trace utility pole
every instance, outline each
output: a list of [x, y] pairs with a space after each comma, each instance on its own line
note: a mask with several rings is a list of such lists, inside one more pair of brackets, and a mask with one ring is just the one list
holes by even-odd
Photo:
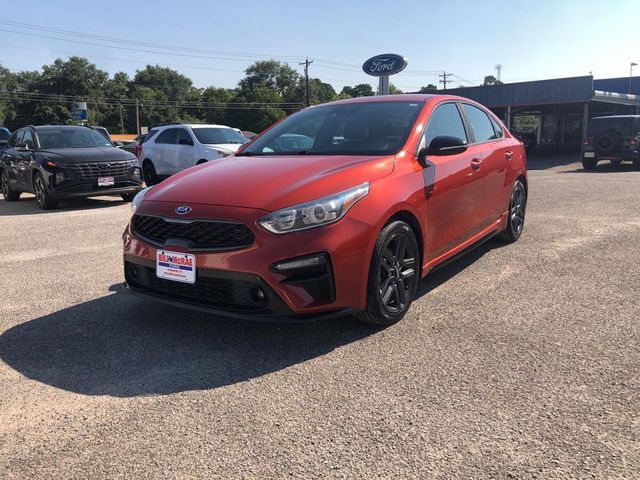
[[306, 105], [310, 107], [310, 95], [309, 80], [309, 76], [308, 72], [309, 66], [313, 61], [306, 58], [307, 59], [303, 62], [299, 62], [299, 65], [304, 65], [305, 80], [306, 88]]
[[123, 113], [123, 107], [121, 103], [119, 106], [120, 119], [121, 129], [121, 134], [125, 134], [124, 128]]
[[501, 80], [501, 72], [503, 67], [502, 64], [497, 64], [495, 67], [497, 74], [497, 81], [500, 82]]
[[137, 135], [140, 135], [140, 126], [139, 107], [139, 101], [140, 100], [136, 99], [136, 129]]
[[443, 84], [443, 89], [446, 90], [447, 88], [447, 83], [449, 83], [452, 81], [448, 80], [448, 77], [452, 75], [451, 73], [447, 73], [446, 71], [443, 71], [443, 73], [439, 75], [439, 78], [442, 79], [438, 82]]

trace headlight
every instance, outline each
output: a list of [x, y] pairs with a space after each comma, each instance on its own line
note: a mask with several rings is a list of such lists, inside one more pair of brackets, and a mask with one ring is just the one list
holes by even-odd
[[226, 157], [231, 156], [233, 152], [228, 151], [224, 150], [215, 150], [220, 156], [221, 157]]
[[151, 187], [147, 187], [136, 194], [131, 203], [131, 208], [132, 212], [135, 212], [143, 200], [146, 194], [147, 194]]
[[369, 193], [369, 183], [365, 183], [356, 187], [325, 198], [301, 204], [276, 211], [269, 214], [258, 221], [261, 226], [273, 233], [280, 234], [308, 229], [333, 223], [341, 219], [353, 205]]

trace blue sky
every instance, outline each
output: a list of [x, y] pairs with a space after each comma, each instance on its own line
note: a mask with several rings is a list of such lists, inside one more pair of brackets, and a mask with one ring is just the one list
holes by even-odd
[[[73, 40], [72, 36], [0, 23], [0, 63], [12, 70], [32, 70], [72, 54], [85, 56], [107, 72], [125, 71], [132, 75], [147, 63], [169, 66], [192, 78], [196, 86], [234, 87], [243, 75], [243, 70], [256, 59], [269, 56], [286, 61], [302, 72], [297, 62], [307, 56], [315, 62], [310, 69], [310, 74], [332, 84], [338, 91], [345, 85], [376, 81], [357, 69], [364, 60], [376, 54], [392, 52], [405, 55], [409, 63], [406, 72], [392, 77], [392, 82], [407, 92], [438, 81], [435, 71], [445, 70], [456, 75], [454, 85], [480, 83], [485, 75], [495, 74], [495, 64], [503, 64], [502, 80], [508, 82], [592, 74], [597, 78], [628, 75], [630, 61], [640, 63], [640, 0], [616, 0], [609, 9], [606, 2], [587, 0], [545, 1], [477, 1], [451, 0], [440, 2], [405, 0], [384, 3], [384, 10], [378, 2], [325, 0], [316, 2], [277, 0], [194, 1], [182, 2], [159, 0], [151, 2], [111, 1], [99, 3], [73, 0], [45, 1], [23, 0], [3, 9], [2, 20], [21, 22], [81, 33], [148, 43], [182, 47], [190, 50], [170, 50], [84, 38], [90, 45]], [[229, 55], [214, 54], [210, 51], [233, 52]], [[640, 65], [634, 72], [640, 75]]]

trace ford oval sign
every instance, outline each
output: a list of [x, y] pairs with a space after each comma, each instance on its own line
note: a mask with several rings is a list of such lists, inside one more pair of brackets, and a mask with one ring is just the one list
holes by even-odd
[[363, 71], [369, 75], [380, 77], [385, 76], [393, 75], [398, 73], [405, 69], [407, 65], [407, 60], [403, 56], [395, 54], [383, 54], [372, 57], [363, 63]]
[[184, 205], [176, 208], [175, 211], [178, 214], [182, 215], [187, 214], [192, 211], [192, 208], [190, 206]]

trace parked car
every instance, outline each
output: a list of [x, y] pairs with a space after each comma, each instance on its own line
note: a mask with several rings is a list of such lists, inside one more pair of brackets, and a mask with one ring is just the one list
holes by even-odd
[[[89, 128], [92, 128], [103, 135], [108, 140], [116, 146], [122, 148], [126, 149], [125, 146], [130, 143], [132, 143], [133, 142], [114, 141], [110, 133], [106, 127], [98, 126], [92, 126]], [[136, 152], [131, 152], [134, 153]]]
[[514, 129], [510, 129], [512, 135], [523, 143], [527, 152], [533, 151], [538, 145], [537, 134], [532, 132], [519, 131]]
[[142, 189], [141, 167], [135, 156], [118, 148], [101, 134], [90, 127], [60, 125], [30, 126], [19, 129], [10, 136], [7, 147], [0, 158], [0, 177], [3, 195], [6, 201], [17, 201], [23, 192], [34, 193], [38, 204], [42, 209], [51, 209], [56, 207], [60, 199], [70, 197], [83, 197], [109, 195], [121, 195], [125, 201], [131, 201], [135, 194]]
[[[439, 266], [496, 235], [506, 242], [516, 242], [523, 232], [527, 195], [526, 151], [489, 110], [470, 100], [452, 96], [414, 94], [355, 98], [307, 108], [283, 120], [240, 149], [234, 157], [194, 167], [138, 194], [132, 203], [133, 215], [124, 233], [124, 272], [128, 288], [136, 294], [173, 304], [235, 317], [255, 319], [303, 319], [355, 313], [362, 321], [385, 325], [399, 321], [408, 310], [420, 278]], [[305, 135], [313, 140], [302, 152], [280, 141], [290, 135]]]
[[195, 165], [229, 156], [237, 151], [240, 146], [249, 141], [234, 129], [223, 125], [188, 124], [172, 124], [154, 128], [155, 132], [154, 138], [145, 141], [142, 145], [141, 156], [145, 183], [150, 186], [155, 184], [167, 177]]
[[6, 145], [11, 133], [10, 130], [4, 127], [0, 127], [0, 152], [1, 152], [5, 149]]
[[617, 115], [619, 116], [593, 117], [588, 124], [586, 137], [583, 141], [582, 166], [586, 170], [595, 169], [599, 160], [608, 160], [613, 164], [619, 164], [625, 161], [632, 161], [636, 170], [640, 170], [640, 115]]

